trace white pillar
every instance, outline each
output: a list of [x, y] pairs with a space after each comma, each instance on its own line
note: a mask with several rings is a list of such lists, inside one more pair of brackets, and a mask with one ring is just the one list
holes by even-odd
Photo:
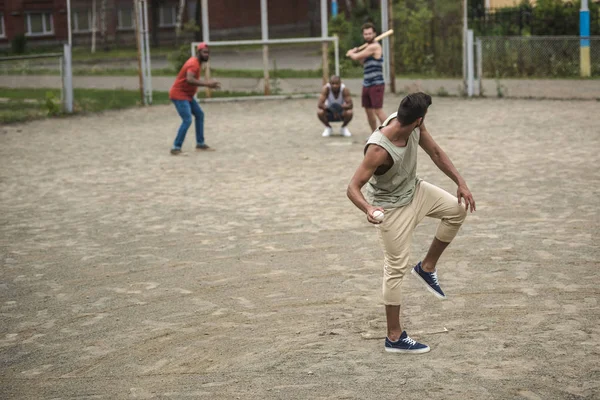
[[[384, 62], [383, 66], [384, 78], [386, 83], [390, 83], [390, 54], [389, 37], [385, 37], [382, 42]], [[381, 0], [381, 21], [382, 19], [381, 28], [381, 34], [389, 30], [389, 26], [388, 7], [388, 0]]]
[[137, 0], [134, 2], [135, 6], [136, 20], [135, 19], [136, 27], [136, 33], [138, 36], [139, 54], [141, 66], [142, 84], [142, 90], [144, 97], [143, 101], [144, 105], [148, 105], [147, 96], [147, 92], [146, 59], [144, 41], [144, 35], [143, 31], [144, 27], [143, 20], [143, 0]]
[[467, 83], [468, 81], [467, 87], [467, 91], [468, 97], [472, 97], [474, 92], [474, 55], [473, 30], [468, 30], [467, 35]]
[[320, 1], [321, 11], [321, 37], [324, 38], [328, 37], [328, 13], [327, 0], [322, 0]]
[[[270, 92], [269, 59], [268, 44], [263, 44], [263, 65], [264, 87], [264, 94], [269, 96]], [[263, 41], [268, 41], [269, 37], [268, 30], [268, 9], [267, 0], [261, 0], [261, 36]]]
[[71, 48], [72, 46], [72, 33], [71, 31], [72, 29], [71, 24], [72, 26], [71, 19], [71, 9], [70, 0], [67, 0], [67, 8], [68, 36], [68, 44]]
[[63, 69], [64, 75], [64, 111], [68, 113], [73, 113], [73, 96], [72, 73], [71, 48], [68, 44], [64, 44], [63, 49], [63, 59], [64, 65]]
[[328, 37], [328, 4], [327, 0], [321, 0], [320, 4], [321, 22], [321, 37], [323, 38], [322, 47], [322, 57], [323, 85], [329, 80], [328, 47], [328, 42], [324, 39]]
[[267, 0], [261, 0], [261, 37], [263, 41], [267, 41], [269, 39], [268, 28], [268, 7]]
[[478, 84], [478, 95], [481, 96], [483, 95], [483, 87], [482, 82], [483, 68], [482, 61], [483, 63], [482, 56], [482, 40], [479, 38], [477, 38], [476, 43], [477, 74]]
[[144, 21], [144, 42], [145, 46], [146, 66], [147, 71], [146, 72], [147, 77], [146, 84], [147, 98], [148, 104], [152, 104], [152, 83], [151, 64], [150, 55], [149, 34], [148, 11], [148, 4], [147, 0], [142, 0], [143, 13]]
[[208, 43], [210, 42], [209, 33], [209, 23], [208, 6], [207, 1], [209, 0], [201, 0], [202, 22], [202, 38], [204, 42]]

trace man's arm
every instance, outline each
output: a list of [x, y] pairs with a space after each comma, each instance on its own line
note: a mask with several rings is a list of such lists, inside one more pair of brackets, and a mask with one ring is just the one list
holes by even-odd
[[353, 104], [351, 95], [349, 89], [346, 87], [345, 86], [343, 93], [343, 103], [342, 108], [345, 110], [350, 110], [353, 108]]
[[384, 211], [382, 207], [374, 207], [367, 202], [361, 191], [362, 188], [373, 175], [378, 167], [384, 164], [389, 154], [382, 148], [376, 145], [370, 145], [361, 164], [357, 169], [348, 186], [347, 191], [347, 196], [354, 204], [358, 208], [366, 214], [369, 222], [374, 224], [378, 224], [382, 222], [373, 218], [373, 213], [375, 210]]
[[328, 92], [328, 87], [326, 86], [324, 86], [321, 92], [318, 102], [318, 108], [322, 110], [327, 110], [327, 108], [325, 104], [327, 98]]
[[423, 124], [421, 124], [420, 131], [420, 139], [419, 144], [430, 157], [437, 167], [458, 185], [457, 194], [458, 202], [461, 203], [461, 199], [465, 199], [465, 207], [468, 212], [470, 207], [472, 213], [476, 208], [475, 201], [465, 181], [454, 166], [450, 159], [437, 143], [436, 143]]
[[358, 47], [350, 50], [345, 55], [355, 61], [363, 61], [370, 56], [374, 55], [376, 51], [379, 44], [375, 43], [371, 43], [373, 44], [370, 44], [364, 49], [360, 51], [357, 51]]
[[194, 72], [190, 70], [189, 69], [186, 73], [186, 80], [190, 85], [199, 86], [205, 86], [210, 88], [215, 89], [220, 87], [220, 83], [218, 81], [212, 80], [205, 81], [203, 80], [196, 79], [195, 76]]

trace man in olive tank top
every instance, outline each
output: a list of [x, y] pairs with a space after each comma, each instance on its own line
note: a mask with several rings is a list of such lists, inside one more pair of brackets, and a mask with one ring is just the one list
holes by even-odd
[[[456, 235], [466, 217], [468, 211], [475, 212], [475, 201], [466, 183], [446, 154], [433, 139], [423, 122], [432, 98], [423, 92], [407, 95], [401, 102], [398, 111], [387, 118], [382, 125], [370, 136], [365, 147], [363, 160], [349, 183], [347, 193], [349, 198], [367, 217], [368, 222], [376, 225], [384, 255], [383, 300], [385, 305], [387, 322], [387, 335], [384, 346], [386, 351], [404, 353], [424, 353], [430, 351], [429, 347], [410, 338], [402, 327], [399, 316], [401, 300], [401, 282], [409, 267], [410, 248], [414, 229], [426, 216], [441, 220], [426, 257], [414, 266], [410, 272], [433, 294], [440, 299], [446, 299], [438, 281], [436, 265], [442, 253]], [[428, 154], [437, 167], [458, 185], [456, 197], [445, 191], [418, 178], [416, 174], [418, 146]], [[366, 197], [360, 191], [367, 184]], [[383, 220], [376, 215], [383, 211]]]

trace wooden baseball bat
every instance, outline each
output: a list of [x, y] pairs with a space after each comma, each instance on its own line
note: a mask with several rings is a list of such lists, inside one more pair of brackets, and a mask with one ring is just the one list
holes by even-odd
[[[387, 37], [393, 34], [395, 30], [391, 29], [387, 31], [378, 36], [373, 40], [375, 41], [379, 41], [386, 37]], [[361, 51], [363, 49], [367, 47], [368, 43], [364, 43], [364, 44], [357, 48], [357, 51]]]

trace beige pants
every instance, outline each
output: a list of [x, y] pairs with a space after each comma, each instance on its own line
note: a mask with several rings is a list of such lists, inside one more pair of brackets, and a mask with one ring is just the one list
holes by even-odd
[[385, 210], [385, 219], [378, 227], [380, 242], [383, 248], [385, 257], [384, 264], [383, 291], [384, 305], [401, 305], [401, 294], [400, 285], [409, 265], [410, 250], [413, 230], [426, 216], [441, 220], [435, 236], [438, 240], [449, 243], [456, 235], [467, 215], [465, 207], [459, 203], [456, 197], [441, 189], [424, 181], [420, 181], [416, 188], [412, 202], [406, 206]]

